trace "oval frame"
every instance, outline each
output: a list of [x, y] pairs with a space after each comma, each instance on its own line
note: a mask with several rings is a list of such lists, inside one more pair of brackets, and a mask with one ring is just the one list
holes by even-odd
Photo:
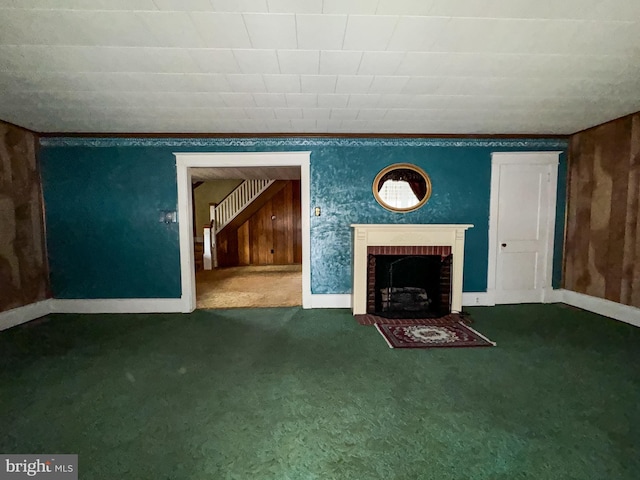
[[[390, 211], [398, 213], [405, 213], [417, 210], [423, 206], [429, 199], [432, 193], [432, 185], [429, 175], [422, 169], [414, 164], [406, 163], [397, 163], [388, 166], [381, 170], [376, 176], [372, 185], [372, 191], [375, 199], [382, 207]], [[415, 206], [403, 208], [395, 207], [388, 204], [380, 197], [378, 189], [378, 184], [380, 181], [386, 174], [395, 169], [406, 169], [411, 170], [419, 174], [424, 180], [426, 184], [426, 195]]]

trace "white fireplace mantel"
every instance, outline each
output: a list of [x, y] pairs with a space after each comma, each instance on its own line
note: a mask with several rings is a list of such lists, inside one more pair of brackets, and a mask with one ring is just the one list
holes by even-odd
[[354, 315], [367, 313], [367, 247], [372, 246], [450, 246], [452, 255], [452, 284], [451, 307], [452, 312], [460, 312], [462, 308], [462, 290], [465, 231], [474, 226], [469, 224], [353, 224], [354, 234], [352, 309]]

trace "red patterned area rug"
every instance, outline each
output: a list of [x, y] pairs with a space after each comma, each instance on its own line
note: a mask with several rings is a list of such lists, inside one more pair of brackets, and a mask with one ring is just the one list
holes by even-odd
[[479, 347], [496, 346], [496, 344], [478, 332], [461, 322], [453, 324], [442, 324], [438, 325], [426, 324], [420, 325], [412, 324], [408, 325], [382, 324], [375, 324], [376, 328], [386, 341], [390, 348], [427, 348], [450, 347]]

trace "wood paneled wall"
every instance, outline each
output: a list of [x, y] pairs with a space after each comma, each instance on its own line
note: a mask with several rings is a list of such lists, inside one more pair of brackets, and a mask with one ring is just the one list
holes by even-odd
[[48, 269], [44, 245], [44, 228], [41, 195], [41, 182], [36, 160], [36, 139], [33, 133], [0, 121], [0, 312], [46, 299], [50, 296]]
[[302, 262], [300, 180], [295, 181], [287, 181], [283, 188], [270, 198], [247, 220], [235, 230], [219, 236], [218, 240], [222, 247], [218, 252], [218, 261], [220, 266], [250, 265], [276, 265], [297, 264]]
[[640, 307], [640, 156], [640, 112], [584, 131], [572, 136], [570, 146], [569, 181], [566, 243], [565, 247], [564, 288], [574, 291], [628, 305]]

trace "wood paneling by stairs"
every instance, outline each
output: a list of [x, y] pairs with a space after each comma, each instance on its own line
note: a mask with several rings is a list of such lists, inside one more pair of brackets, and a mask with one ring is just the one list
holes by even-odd
[[283, 265], [301, 263], [302, 259], [301, 236], [301, 221], [300, 180], [275, 182], [272, 192], [263, 195], [254, 202], [254, 210], [248, 218], [243, 217], [237, 222], [233, 222], [218, 235], [218, 266], [256, 265]]
[[640, 308], [640, 180], [640, 112], [578, 133], [571, 137], [570, 150], [570, 168], [564, 278], [564, 288], [589, 295]]

